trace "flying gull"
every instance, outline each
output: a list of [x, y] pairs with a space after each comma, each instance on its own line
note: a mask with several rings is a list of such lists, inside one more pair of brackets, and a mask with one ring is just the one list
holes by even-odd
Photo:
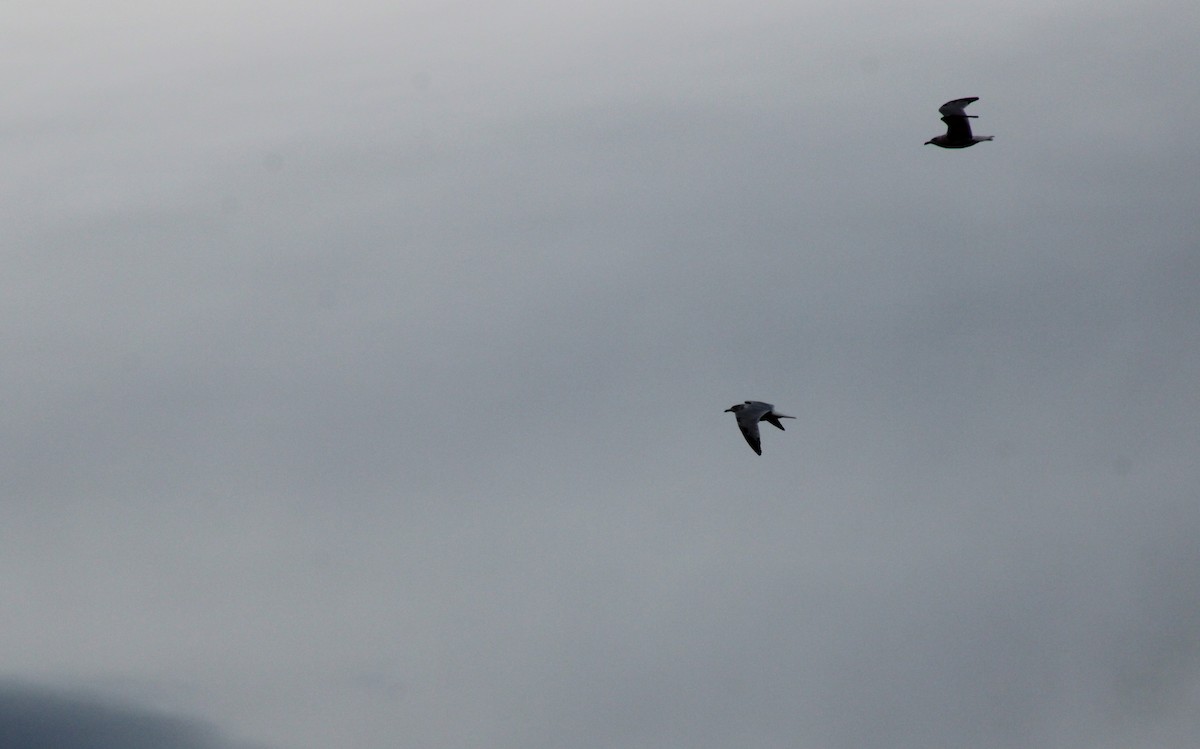
[[773, 404], [755, 401], [745, 401], [744, 403], [735, 405], [725, 410], [735, 414], [739, 428], [750, 446], [757, 454], [762, 455], [758, 423], [765, 420], [780, 429], [785, 430], [779, 419], [792, 419], [796, 417], [775, 413]]
[[941, 119], [947, 124], [947, 134], [936, 136], [925, 143], [952, 149], [969, 147], [980, 142], [993, 140], [994, 136], [977, 136], [972, 134], [969, 119], [977, 117], [965, 114], [965, 107], [978, 99], [978, 97], [968, 97], [949, 101], [940, 107], [939, 112], [943, 115]]

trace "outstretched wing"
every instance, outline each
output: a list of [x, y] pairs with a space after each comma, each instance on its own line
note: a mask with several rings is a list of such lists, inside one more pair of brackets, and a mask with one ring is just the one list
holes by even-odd
[[742, 414], [738, 414], [738, 425], [743, 435], [750, 446], [754, 450], [756, 454], [761, 455], [761, 445], [757, 420], [751, 421], [742, 418]]
[[966, 97], [947, 102], [939, 108], [939, 113], [945, 116], [951, 116], [974, 117], [965, 114], [965, 107], [973, 102], [978, 100], [980, 97]]
[[968, 118], [974, 117], [965, 113], [965, 107], [971, 103], [978, 100], [978, 97], [966, 97], [947, 102], [939, 108], [939, 112], [943, 115], [941, 119], [947, 126], [946, 140], [952, 143], [967, 144], [972, 143], [972, 133]]
[[743, 408], [736, 415], [738, 425], [748, 443], [757, 454], [761, 455], [761, 445], [758, 424], [765, 414], [771, 413], [773, 406], [767, 403], [754, 401], [746, 401]]
[[972, 142], [973, 136], [967, 115], [947, 115], [940, 118], [947, 124], [947, 130], [946, 139], [953, 143], [964, 143], [968, 144]]

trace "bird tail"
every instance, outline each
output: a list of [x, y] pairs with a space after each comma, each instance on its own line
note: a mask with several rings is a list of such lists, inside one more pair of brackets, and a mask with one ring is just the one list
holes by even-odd
[[994, 135], [988, 135], [986, 136], [977, 136], [976, 140], [981, 142], [984, 141], [994, 141]]
[[785, 430], [784, 425], [778, 420], [783, 419], [795, 419], [796, 417], [780, 414], [773, 413], [763, 418], [769, 423], [781, 430]]

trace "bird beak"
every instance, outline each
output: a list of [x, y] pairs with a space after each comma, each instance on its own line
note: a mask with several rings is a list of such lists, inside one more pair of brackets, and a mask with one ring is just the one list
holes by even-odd
[[728, 408], [727, 410], [726, 408], [724, 412], [732, 412], [733, 410], [733, 408]]

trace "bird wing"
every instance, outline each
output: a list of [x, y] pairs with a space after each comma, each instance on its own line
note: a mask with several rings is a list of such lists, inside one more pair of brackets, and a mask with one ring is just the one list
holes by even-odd
[[740, 417], [743, 413], [749, 418], [751, 415], [756, 421], [762, 418], [766, 414], [772, 412], [774, 408], [773, 404], [756, 401], [744, 401], [743, 408], [739, 413]]
[[965, 107], [973, 102], [978, 100], [979, 97], [966, 97], [947, 102], [939, 108], [939, 113], [945, 116], [956, 116], [969, 117], [965, 113]]
[[746, 401], [743, 408], [736, 415], [738, 425], [747, 442], [756, 453], [761, 455], [761, 445], [758, 424], [765, 414], [771, 413], [773, 406], [764, 402]]
[[939, 112], [943, 115], [941, 119], [947, 126], [946, 140], [955, 143], [972, 143], [972, 134], [969, 119], [975, 116], [965, 114], [965, 107], [978, 99], [980, 97], [966, 97], [946, 102], [939, 108]]
[[758, 455], [762, 455], [761, 444], [757, 420], [751, 421], [743, 418], [742, 414], [738, 414], [738, 425], [743, 435], [750, 446]]
[[785, 430], [783, 425], [778, 417], [773, 412], [769, 412], [762, 417], [762, 420], [766, 421], [781, 430]]
[[957, 143], [970, 143], [973, 137], [969, 121], [967, 115], [945, 115], [940, 119], [947, 124], [947, 132], [946, 137], [949, 141]]

